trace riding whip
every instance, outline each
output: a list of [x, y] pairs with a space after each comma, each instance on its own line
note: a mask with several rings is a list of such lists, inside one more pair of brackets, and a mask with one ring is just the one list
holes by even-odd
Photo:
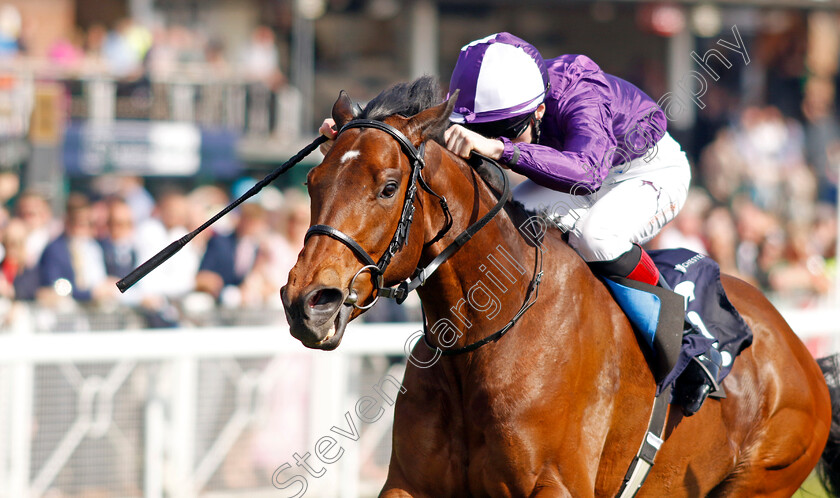
[[116, 283], [117, 288], [123, 293], [138, 281], [171, 257], [181, 249], [197, 235], [247, 199], [253, 196], [278, 177], [300, 161], [323, 143], [328, 140], [326, 136], [321, 135], [283, 164], [275, 169], [246, 192], [199, 227], [193, 231], [173, 242], [148, 260], [136, 268], [125, 277]]

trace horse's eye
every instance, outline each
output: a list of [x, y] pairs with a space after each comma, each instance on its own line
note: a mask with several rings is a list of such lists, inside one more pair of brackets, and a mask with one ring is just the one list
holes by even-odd
[[389, 182], [383, 189], [380, 195], [385, 198], [390, 198], [394, 196], [398, 188], [397, 184], [393, 182]]

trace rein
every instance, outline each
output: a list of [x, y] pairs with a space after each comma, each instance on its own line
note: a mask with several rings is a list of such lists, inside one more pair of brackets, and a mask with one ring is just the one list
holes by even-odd
[[[482, 339], [465, 346], [455, 349], [442, 349], [433, 345], [428, 341], [427, 326], [424, 314], [423, 319], [423, 339], [426, 346], [433, 351], [439, 351], [441, 355], [446, 356], [456, 355], [471, 352], [491, 342], [496, 342], [509, 331], [532, 305], [536, 303], [539, 293], [539, 285], [543, 276], [542, 263], [542, 252], [538, 246], [535, 250], [535, 265], [534, 274], [530, 283], [524, 300], [518, 312], [500, 329]], [[533, 299], [530, 298], [533, 293]]]
[[[390, 298], [401, 304], [411, 292], [422, 286], [431, 275], [500, 212], [510, 195], [509, 180], [497, 163], [487, 158], [489, 163], [498, 169], [504, 181], [503, 192], [496, 204], [482, 217], [462, 232], [437, 256], [425, 267], [416, 269], [413, 278], [407, 279], [394, 287], [383, 287], [383, 276], [391, 259], [407, 242], [410, 227], [415, 209], [414, 204], [418, 185], [439, 200], [446, 219], [445, 225], [432, 240], [426, 243], [424, 248], [441, 239], [451, 228], [453, 219], [445, 198], [435, 193], [422, 177], [422, 170], [424, 166], [425, 141], [417, 148], [396, 128], [380, 121], [365, 119], [355, 119], [344, 125], [338, 133], [354, 128], [372, 128], [384, 131], [400, 143], [401, 148], [411, 162], [411, 175], [405, 196], [400, 220], [388, 248], [377, 262], [350, 236], [335, 228], [327, 225], [314, 225], [306, 232], [305, 241], [314, 235], [327, 235], [347, 246], [365, 265], [352, 277], [345, 303], [365, 311], [373, 306], [380, 297]], [[536, 301], [542, 274], [542, 256], [537, 246], [534, 274], [521, 308], [503, 328], [479, 341], [458, 349], [441, 351], [445, 355], [454, 355], [473, 351], [486, 344], [500, 339]], [[370, 304], [363, 306], [357, 305], [358, 297], [353, 286], [357, 277], [366, 270], [370, 270], [375, 287], [376, 296]], [[424, 341], [431, 349], [437, 349], [428, 342], [425, 332], [426, 326], [424, 317]]]

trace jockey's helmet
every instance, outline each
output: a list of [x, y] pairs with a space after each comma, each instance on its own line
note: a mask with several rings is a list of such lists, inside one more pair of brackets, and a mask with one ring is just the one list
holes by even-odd
[[543, 101], [549, 86], [549, 80], [545, 64], [542, 57], [535, 47], [510, 33], [502, 32], [472, 42], [462, 48], [450, 81], [450, 94], [456, 89], [460, 90], [450, 120], [454, 123], [461, 124], [485, 136], [515, 138], [527, 128], [531, 115]]

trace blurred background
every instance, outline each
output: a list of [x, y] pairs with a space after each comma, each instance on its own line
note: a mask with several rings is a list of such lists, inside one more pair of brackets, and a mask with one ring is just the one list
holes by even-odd
[[[685, 208], [649, 247], [687, 247], [715, 258], [724, 270], [752, 283], [768, 294], [816, 357], [840, 351], [840, 281], [837, 277], [838, 179], [840, 172], [840, 71], [840, 0], [758, 0], [691, 2], [491, 0], [0, 0], [0, 496], [291, 496], [301, 489], [273, 487], [296, 474], [308, 478], [308, 496], [375, 496], [384, 479], [390, 450], [390, 411], [372, 425], [356, 420], [362, 438], [343, 443], [344, 456], [316, 479], [294, 464], [294, 454], [305, 454], [334, 425], [347, 428], [345, 413], [387, 375], [402, 378], [404, 341], [419, 328], [419, 302], [410, 300], [400, 307], [383, 301], [350, 328], [341, 349], [333, 353], [310, 352], [289, 337], [278, 293], [299, 251], [310, 219], [304, 177], [322, 158], [315, 153], [123, 295], [113, 284], [142, 261], [204, 221], [312, 140], [342, 88], [362, 104], [390, 85], [426, 74], [438, 75], [445, 91], [461, 45], [498, 31], [509, 31], [533, 43], [546, 59], [565, 53], [586, 54], [606, 71], [635, 83], [669, 110], [669, 130], [689, 154], [694, 184]], [[278, 480], [274, 470], [288, 461], [292, 466]]]

